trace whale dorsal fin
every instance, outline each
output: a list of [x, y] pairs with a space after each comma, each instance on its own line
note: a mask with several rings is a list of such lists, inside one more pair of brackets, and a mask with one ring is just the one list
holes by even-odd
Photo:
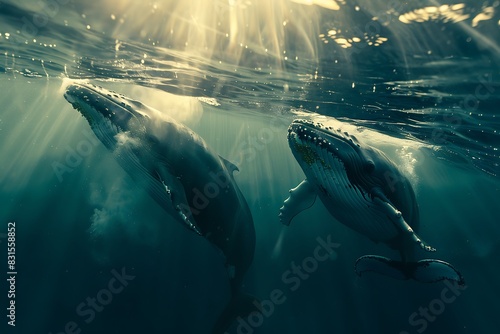
[[226, 168], [230, 173], [232, 175], [234, 171], [239, 171], [239, 168], [237, 166], [226, 159], [219, 155], [219, 157], [226, 167]]
[[306, 178], [296, 187], [290, 190], [290, 196], [284, 201], [283, 205], [280, 209], [280, 215], [279, 213], [280, 220], [283, 224], [288, 226], [293, 218], [298, 214], [303, 211], [311, 207], [314, 203], [316, 199], [317, 195], [313, 185], [310, 184]]

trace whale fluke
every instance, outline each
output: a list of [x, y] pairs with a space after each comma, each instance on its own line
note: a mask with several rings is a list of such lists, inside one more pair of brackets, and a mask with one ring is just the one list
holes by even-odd
[[436, 259], [425, 259], [415, 262], [407, 262], [392, 260], [385, 257], [373, 255], [366, 255], [359, 258], [355, 264], [355, 272], [360, 276], [367, 272], [373, 272], [401, 280], [412, 279], [425, 283], [431, 283], [446, 280], [456, 281], [460, 286], [465, 284], [464, 278], [452, 265], [444, 261]]

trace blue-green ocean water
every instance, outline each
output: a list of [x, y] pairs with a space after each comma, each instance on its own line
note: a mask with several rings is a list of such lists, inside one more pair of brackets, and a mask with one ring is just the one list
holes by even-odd
[[[500, 6], [497, 1], [437, 2], [327, 1], [309, 5], [295, 1], [135, 2], [53, 0], [0, 2], [0, 240], [2, 333], [209, 333], [230, 295], [222, 256], [207, 241], [184, 229], [131, 180], [94, 136], [84, 118], [63, 99], [63, 87], [68, 79], [85, 79], [141, 101], [175, 117], [201, 135], [214, 150], [240, 167], [235, 177], [252, 211], [257, 237], [255, 258], [244, 282], [245, 290], [266, 301], [278, 290], [282, 297], [265, 314], [234, 325], [229, 333], [492, 333], [499, 329], [500, 194], [499, 117], [500, 96]], [[452, 263], [465, 277], [467, 287], [455, 290], [444, 283], [425, 284], [373, 275], [358, 277], [352, 269], [356, 258], [369, 253], [398, 258], [398, 254], [361, 236], [335, 221], [319, 201], [285, 228], [278, 220], [279, 208], [291, 189], [305, 177], [286, 144], [286, 129], [294, 118], [324, 119], [334, 118], [352, 128], [359, 140], [383, 150], [409, 178], [417, 194], [421, 217], [420, 236], [438, 250], [432, 256]], [[289, 270], [309, 260], [318, 244], [318, 238], [341, 244], [329, 260], [320, 262], [303, 278]], [[7, 232], [9, 222], [16, 222], [16, 271], [15, 298], [8, 297]], [[131, 278], [110, 295], [109, 280], [124, 272]], [[9, 301], [16, 299], [15, 327], [8, 324]], [[102, 301], [92, 310], [92, 297]]]

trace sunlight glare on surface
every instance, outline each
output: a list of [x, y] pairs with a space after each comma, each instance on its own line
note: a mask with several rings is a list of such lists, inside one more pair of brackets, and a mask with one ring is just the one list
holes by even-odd
[[[317, 41], [314, 37], [318, 35], [320, 18], [319, 9], [338, 10], [340, 1], [320, 0], [311, 1], [295, 0], [284, 0], [268, 1], [264, 0], [242, 1], [202, 1], [198, 0], [180, 1], [157, 1], [146, 5], [131, 0], [125, 1], [110, 0], [103, 2], [95, 2], [93, 6], [94, 15], [105, 12], [108, 23], [114, 25], [112, 35], [121, 38], [140, 37], [156, 45], [188, 51], [194, 55], [210, 58], [218, 58], [231, 63], [238, 63], [256, 55], [275, 58], [276, 64], [281, 64], [295, 52], [301, 57], [313, 59], [317, 56]], [[288, 47], [293, 44], [297, 50], [289, 50]]]

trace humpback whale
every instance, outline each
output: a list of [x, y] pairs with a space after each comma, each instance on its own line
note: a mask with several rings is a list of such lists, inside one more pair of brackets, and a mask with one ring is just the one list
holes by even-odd
[[234, 180], [233, 173], [238, 168], [212, 151], [198, 134], [173, 119], [142, 103], [98, 86], [86, 83], [71, 83], [65, 88], [64, 98], [86, 118], [95, 135], [111, 153], [119, 164], [139, 186], [144, 188], [153, 199], [168, 213], [188, 229], [205, 238], [223, 253], [230, 281], [231, 299], [214, 326], [212, 333], [217, 334], [223, 333], [238, 316], [243, 316], [253, 311], [258, 303], [254, 298], [241, 292], [242, 279], [253, 260], [255, 244], [255, 233], [252, 215], [245, 199]]
[[374, 255], [365, 255], [356, 260], [355, 271], [359, 276], [367, 272], [374, 272], [398, 279], [412, 279], [422, 282], [435, 282], [443, 280], [451, 280], [464, 285], [463, 276], [449, 263], [435, 259], [415, 260], [417, 249], [433, 252], [434, 248], [426, 244], [417, 234], [419, 227], [419, 210], [415, 195], [410, 183], [384, 153], [377, 149], [360, 143], [354, 136], [318, 122], [298, 119], [293, 121], [288, 130], [288, 141], [292, 152], [307, 177], [295, 188], [290, 190], [290, 196], [285, 201], [280, 210], [280, 221], [288, 226], [295, 215], [312, 206], [317, 196], [336, 220], [377, 243], [384, 243], [401, 254], [401, 261]]

